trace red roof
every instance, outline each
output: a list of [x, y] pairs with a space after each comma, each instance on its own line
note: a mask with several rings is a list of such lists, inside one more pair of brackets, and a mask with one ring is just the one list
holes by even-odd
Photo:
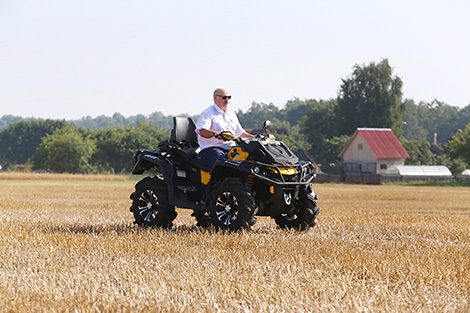
[[358, 128], [356, 132], [360, 133], [364, 138], [377, 158], [378, 159], [397, 159], [410, 158], [409, 154], [408, 154], [392, 131], [391, 129]]

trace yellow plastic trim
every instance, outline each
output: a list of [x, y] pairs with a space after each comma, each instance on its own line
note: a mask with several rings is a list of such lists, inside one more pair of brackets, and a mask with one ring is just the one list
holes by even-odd
[[205, 185], [207, 185], [209, 181], [211, 176], [210, 173], [205, 171], [201, 170], [201, 182]]
[[[282, 175], [293, 175], [298, 173], [298, 171], [293, 167], [280, 167], [279, 169]], [[275, 168], [271, 168], [271, 166], [269, 169], [276, 173], [277, 173], [277, 170]]]
[[235, 161], [243, 161], [247, 159], [249, 155], [248, 152], [244, 151], [241, 147], [235, 146], [229, 151], [228, 156], [230, 160]]

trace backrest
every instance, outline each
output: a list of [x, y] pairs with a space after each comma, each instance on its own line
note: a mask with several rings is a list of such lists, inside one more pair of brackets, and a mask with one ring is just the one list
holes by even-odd
[[188, 145], [188, 147], [194, 147], [192, 148], [198, 147], [197, 136], [196, 131], [195, 133], [196, 126], [194, 122], [191, 118], [187, 117], [174, 117], [173, 120], [174, 127], [171, 133], [171, 140], [176, 142], [185, 146]]

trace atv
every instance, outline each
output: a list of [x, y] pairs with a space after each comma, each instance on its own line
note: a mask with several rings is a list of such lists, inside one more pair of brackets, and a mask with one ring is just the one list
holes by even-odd
[[135, 219], [134, 223], [143, 226], [154, 226], [164, 228], [171, 228], [177, 215], [176, 208], [192, 209], [198, 226], [232, 231], [251, 228], [256, 222], [256, 216], [271, 216], [280, 228], [302, 230], [307, 230], [317, 224], [316, 218], [320, 211], [317, 202], [318, 196], [314, 192], [312, 182], [316, 176], [314, 168], [310, 162], [299, 161], [298, 157], [281, 141], [275, 141], [271, 135], [263, 135], [270, 126], [270, 122], [266, 121], [260, 134], [253, 138], [236, 138], [229, 131], [218, 134], [225, 140], [232, 140], [237, 144], [228, 152], [227, 159], [218, 159], [211, 168], [197, 155], [198, 147], [195, 122], [190, 118], [175, 117], [170, 140], [161, 142], [156, 150], [137, 151], [134, 157], [133, 174], [141, 174], [148, 170], [154, 173], [135, 184], [135, 190], [131, 195], [132, 205], [130, 209]]

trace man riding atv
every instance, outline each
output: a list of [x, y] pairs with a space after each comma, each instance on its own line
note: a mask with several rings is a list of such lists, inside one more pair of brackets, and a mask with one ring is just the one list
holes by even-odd
[[[177, 214], [175, 208], [192, 209], [199, 226], [228, 230], [248, 229], [257, 222], [255, 216], [271, 216], [279, 227], [288, 229], [307, 230], [317, 224], [316, 218], [320, 211], [317, 204], [318, 198], [313, 189], [314, 169], [310, 162], [301, 162], [284, 143], [260, 134], [256, 136], [247, 133], [241, 126], [235, 114], [227, 108], [230, 96], [225, 89], [217, 89], [214, 93], [215, 104], [202, 113], [197, 126], [191, 118], [175, 117], [170, 140], [162, 141], [156, 150], [137, 151], [134, 160], [133, 174], [141, 174], [147, 170], [154, 170], [157, 175], [144, 178], [135, 185], [135, 192], [131, 193], [132, 205], [130, 209], [134, 216], [136, 224], [143, 226], [156, 226], [170, 229]], [[271, 126], [268, 120], [263, 126], [263, 130]], [[199, 148], [204, 148], [199, 154]]]

